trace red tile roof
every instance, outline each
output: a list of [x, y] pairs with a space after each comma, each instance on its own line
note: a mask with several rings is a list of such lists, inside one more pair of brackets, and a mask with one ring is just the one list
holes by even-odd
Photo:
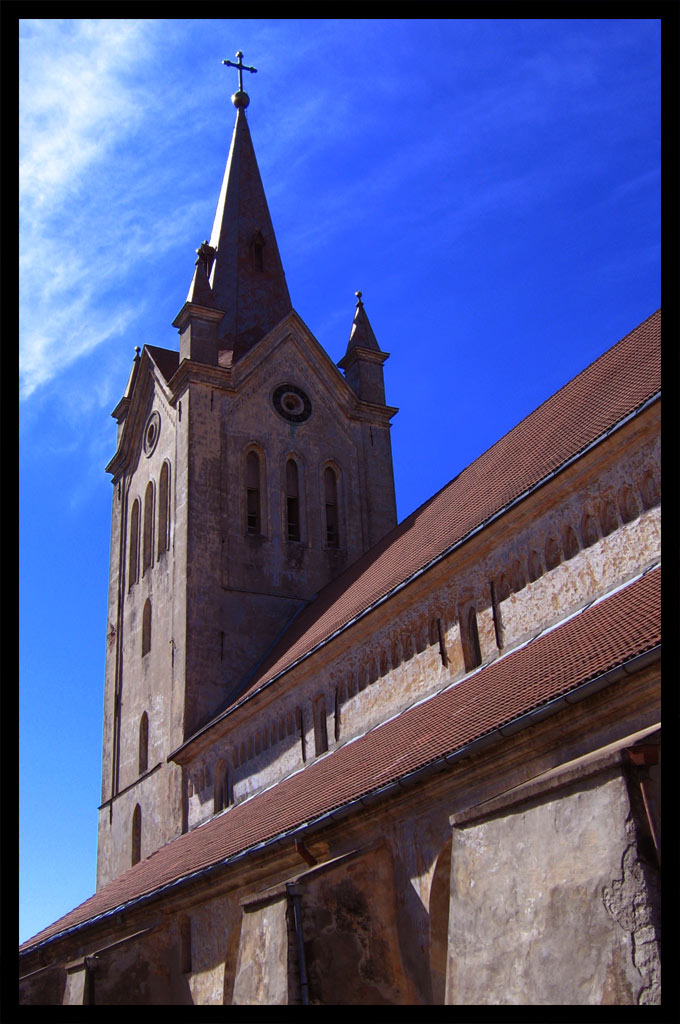
[[656, 568], [524, 646], [461, 680], [457, 684], [312, 762], [299, 772], [171, 842], [104, 887], [84, 903], [22, 945], [23, 950], [180, 879], [273, 838], [389, 784], [447, 754], [460, 750], [480, 737], [657, 646], [660, 642], [660, 570]]
[[317, 598], [297, 616], [236, 703], [286, 669], [463, 538], [578, 453], [660, 390], [661, 311], [657, 311], [524, 419], [362, 557], [321, 591]]

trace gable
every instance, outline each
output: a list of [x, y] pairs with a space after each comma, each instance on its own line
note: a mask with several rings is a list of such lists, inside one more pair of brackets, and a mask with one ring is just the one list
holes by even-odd
[[[119, 433], [117, 451], [106, 467], [106, 471], [112, 474], [115, 480], [124, 468], [137, 463], [144, 443], [143, 431], [155, 399], [160, 403], [167, 414], [171, 414], [172, 402], [169, 380], [177, 368], [179, 358], [178, 353], [172, 351], [146, 345], [139, 359], [139, 363], [133, 380], [131, 393], [126, 398], [122, 428]], [[121, 402], [114, 413], [119, 413]]]

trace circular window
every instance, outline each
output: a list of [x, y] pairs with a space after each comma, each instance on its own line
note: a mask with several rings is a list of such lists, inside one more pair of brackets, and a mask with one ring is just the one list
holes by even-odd
[[157, 444], [160, 432], [160, 416], [158, 412], [154, 410], [149, 417], [144, 428], [144, 436], [143, 445], [146, 456], [149, 457], [154, 451]]
[[303, 422], [308, 419], [311, 414], [311, 401], [303, 390], [292, 384], [285, 383], [278, 386], [273, 392], [272, 401], [275, 409], [283, 418], [290, 422], [297, 423]]

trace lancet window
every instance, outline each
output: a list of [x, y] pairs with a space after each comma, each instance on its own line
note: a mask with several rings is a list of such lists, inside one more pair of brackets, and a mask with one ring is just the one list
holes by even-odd
[[300, 509], [299, 486], [299, 471], [295, 459], [289, 458], [286, 464], [286, 505], [287, 537], [288, 541], [300, 541]]
[[151, 650], [151, 604], [150, 599], [147, 599], [144, 605], [142, 617], [142, 656], [146, 655]]
[[170, 484], [170, 471], [168, 462], [164, 462], [161, 469], [158, 488], [158, 557], [169, 548], [169, 533], [170, 519], [169, 512]]
[[214, 813], [218, 813], [229, 805], [230, 801], [228, 769], [226, 763], [222, 760], [220, 760], [215, 771], [214, 784]]
[[261, 534], [261, 498], [260, 475], [260, 458], [257, 452], [250, 450], [246, 458], [246, 528], [249, 535], [257, 536]]
[[138, 770], [140, 775], [146, 772], [148, 767], [148, 748], [149, 728], [147, 711], [142, 714], [140, 721], [139, 730]]
[[153, 485], [151, 481], [147, 484], [144, 500], [143, 548], [143, 573], [151, 567], [153, 558], [153, 510], [154, 500]]
[[469, 672], [480, 665], [482, 660], [477, 621], [476, 608], [470, 607], [463, 614], [460, 619], [461, 635], [465, 667], [466, 671]]
[[322, 694], [314, 700], [313, 705], [314, 736], [315, 740], [315, 753], [317, 756], [329, 749], [328, 746], [325, 699]]
[[129, 560], [129, 569], [128, 574], [130, 587], [138, 581], [139, 577], [139, 534], [140, 504], [139, 499], [135, 499], [132, 506], [130, 521]]
[[140, 861], [141, 857], [141, 835], [142, 821], [141, 808], [138, 803], [134, 809], [132, 820], [131, 841], [131, 865], [134, 865]]
[[339, 526], [338, 503], [338, 483], [336, 473], [331, 467], [327, 467], [324, 472], [325, 525], [326, 546], [335, 548], [339, 547]]

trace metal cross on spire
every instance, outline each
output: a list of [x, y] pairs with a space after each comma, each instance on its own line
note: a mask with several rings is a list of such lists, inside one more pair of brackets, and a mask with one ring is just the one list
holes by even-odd
[[249, 98], [243, 89], [243, 81], [242, 74], [244, 70], [253, 73], [257, 73], [257, 68], [246, 66], [243, 63], [243, 53], [239, 51], [235, 54], [238, 59], [237, 63], [227, 60], [223, 60], [222, 63], [227, 66], [236, 68], [238, 71], [238, 90], [232, 97], [232, 101], [236, 107], [243, 106], [247, 106], [249, 102]]

